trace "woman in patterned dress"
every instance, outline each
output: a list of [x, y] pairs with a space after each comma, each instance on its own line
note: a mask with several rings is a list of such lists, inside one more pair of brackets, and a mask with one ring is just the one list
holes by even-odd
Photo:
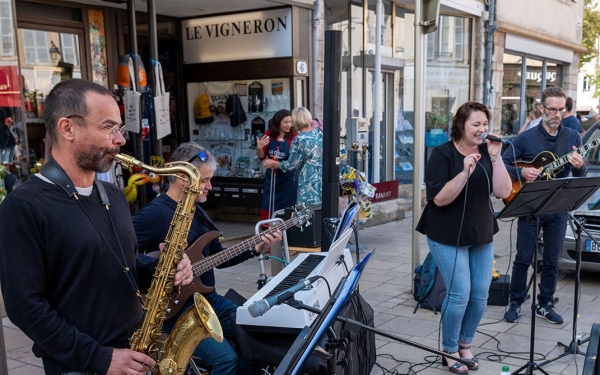
[[293, 141], [287, 160], [283, 161], [267, 160], [263, 162], [266, 168], [280, 169], [284, 172], [286, 172], [298, 169], [300, 172], [297, 193], [296, 204], [317, 205], [321, 204], [322, 183], [323, 149], [323, 134], [321, 130], [312, 126], [312, 116], [308, 109], [302, 107], [298, 107], [292, 110], [292, 118], [294, 126], [298, 131], [298, 134]]

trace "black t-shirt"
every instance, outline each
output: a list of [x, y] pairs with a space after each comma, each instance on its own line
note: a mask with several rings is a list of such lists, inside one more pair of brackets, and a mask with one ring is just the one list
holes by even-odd
[[[479, 246], [491, 243], [494, 235], [499, 229], [491, 207], [490, 196], [493, 190], [492, 179], [493, 171], [489, 154], [485, 145], [479, 145], [479, 152], [482, 156], [474, 170], [472, 171], [467, 183], [454, 201], [447, 205], [439, 207], [433, 201], [436, 195], [442, 190], [446, 183], [464, 170], [464, 156], [456, 148], [452, 140], [435, 148], [428, 160], [425, 175], [427, 198], [427, 203], [416, 229], [438, 243], [454, 246], [458, 243], [460, 247], [469, 246]], [[465, 191], [467, 200], [465, 205]], [[457, 240], [460, 232], [460, 241]]]
[[13, 135], [9, 127], [5, 124], [4, 124], [0, 126], [0, 148], [7, 148], [14, 147], [16, 143]]

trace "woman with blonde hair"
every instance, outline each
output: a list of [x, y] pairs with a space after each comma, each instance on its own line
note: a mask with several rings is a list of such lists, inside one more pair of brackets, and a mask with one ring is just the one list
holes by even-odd
[[323, 160], [322, 156], [323, 142], [323, 135], [322, 131], [312, 125], [312, 116], [309, 110], [303, 107], [297, 107], [292, 110], [292, 116], [293, 126], [298, 130], [298, 135], [294, 138], [288, 159], [284, 161], [268, 160], [264, 160], [264, 166], [267, 168], [280, 169], [285, 172], [298, 169], [300, 172], [298, 184], [296, 204], [316, 205], [321, 204], [322, 178], [322, 168]]
[[525, 121], [523, 125], [518, 132], [518, 135], [525, 131], [530, 129], [540, 124], [542, 116], [541, 103], [535, 102], [529, 106], [529, 114]]

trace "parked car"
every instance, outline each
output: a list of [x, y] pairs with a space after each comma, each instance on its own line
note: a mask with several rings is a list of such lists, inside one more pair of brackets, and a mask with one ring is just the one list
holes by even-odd
[[[600, 242], [600, 190], [594, 193], [587, 201], [571, 214], [578, 220], [583, 220], [583, 226], [596, 241]], [[580, 238], [581, 260], [581, 269], [585, 271], [591, 271], [600, 272], [600, 247], [590, 237], [586, 232], [582, 230]], [[567, 269], [575, 269], [576, 263], [576, 235], [577, 225], [569, 219], [563, 247], [559, 261], [559, 267]], [[596, 146], [583, 154], [588, 170], [587, 177], [600, 177], [600, 146]], [[596, 140], [600, 137], [600, 122], [596, 122], [586, 132], [582, 139], [584, 145]]]

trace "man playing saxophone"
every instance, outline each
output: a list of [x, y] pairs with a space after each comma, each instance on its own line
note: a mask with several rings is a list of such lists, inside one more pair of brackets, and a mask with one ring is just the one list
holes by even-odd
[[[215, 291], [202, 292], [218, 317], [226, 339], [220, 343], [211, 338], [202, 341], [194, 352], [195, 356], [201, 358], [204, 364], [211, 367], [211, 375], [251, 374], [252, 363], [246, 358], [239, 358], [229, 341], [235, 340], [231, 318], [231, 314], [235, 312], [238, 306]], [[139, 211], [134, 217], [133, 222], [141, 253], [156, 251], [167, 235], [171, 219], [181, 198], [183, 191], [188, 184], [186, 180], [175, 176], [169, 176], [169, 191], [157, 197]], [[199, 186], [201, 193], [196, 198], [196, 208], [187, 243], [191, 244], [207, 232], [217, 230], [214, 224], [199, 204], [206, 201], [208, 192], [212, 189], [211, 180], [217, 167], [217, 162], [212, 154], [194, 142], [180, 144], [171, 157], [171, 162], [190, 162], [200, 171], [201, 179]], [[274, 235], [266, 234], [261, 237], [261, 243], [230, 259], [225, 259], [217, 268], [226, 268], [240, 263], [266, 250], [276, 241], [281, 241], [281, 234], [278, 230]], [[205, 258], [220, 253], [225, 249], [216, 237], [201, 250]], [[210, 287], [215, 287], [215, 272], [211, 269], [199, 276], [201, 284]], [[165, 331], [169, 331], [183, 312], [192, 305], [191, 297], [185, 304], [180, 313], [165, 321]]]
[[[0, 208], [0, 217], [12, 217], [0, 226], [0, 280], [8, 317], [34, 342], [32, 351], [42, 359], [45, 372], [50, 375], [69, 374], [145, 374], [156, 362], [147, 355], [129, 349], [129, 339], [140, 324], [143, 313], [140, 295], [149, 288], [157, 262], [145, 263], [137, 257], [137, 244], [128, 205], [122, 192], [117, 186], [95, 180], [95, 173], [107, 171], [124, 142], [125, 128], [122, 124], [119, 109], [110, 92], [101, 86], [85, 80], [71, 79], [59, 83], [50, 91], [44, 104], [44, 119], [48, 135], [52, 141], [52, 159], [46, 162], [39, 173], [29, 179], [4, 200]], [[185, 255], [178, 265], [172, 284], [188, 285], [193, 276], [189, 259]]]

